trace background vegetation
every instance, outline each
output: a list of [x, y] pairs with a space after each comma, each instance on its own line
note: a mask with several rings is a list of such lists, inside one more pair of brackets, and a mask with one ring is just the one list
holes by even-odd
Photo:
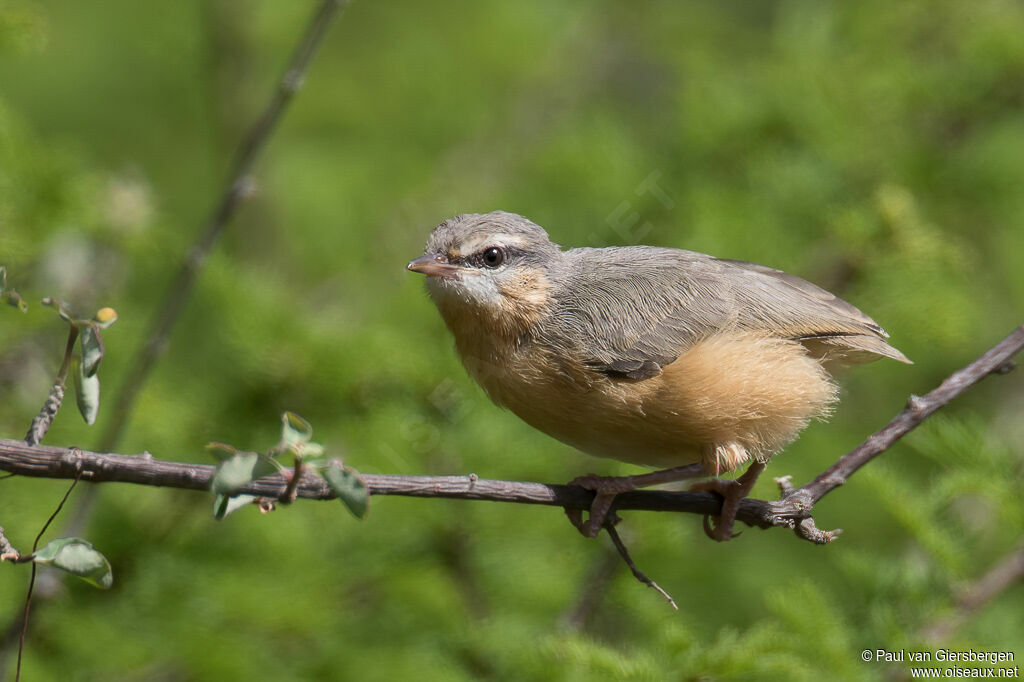
[[[215, 250], [136, 411], [120, 451], [210, 463], [201, 446], [213, 439], [261, 450], [276, 441], [280, 412], [291, 409], [313, 422], [317, 439], [364, 472], [478, 474], [483, 477], [562, 482], [584, 472], [629, 473], [630, 467], [577, 454], [493, 407], [460, 367], [443, 324], [405, 263], [420, 252], [430, 227], [454, 213], [502, 208], [530, 216], [566, 245], [656, 243], [771, 264], [829, 287], [875, 316], [916, 366], [880, 361], [848, 376], [840, 410], [773, 461], [768, 473], [805, 482], [897, 412], [911, 392], [924, 393], [1021, 323], [1024, 303], [1024, 6], [1011, 0], [690, 2], [619, 3], [363, 0], [349, 8], [331, 33], [258, 170], [258, 190]], [[780, 531], [751, 531], [723, 546], [705, 540], [696, 517], [633, 512], [622, 526], [637, 560], [681, 605], [676, 614], [611, 559], [608, 540], [584, 541], [555, 509], [432, 500], [374, 498], [368, 520], [359, 524], [337, 504], [302, 503], [264, 517], [249, 509], [214, 523], [208, 497], [177, 491], [106, 485], [86, 534], [114, 563], [115, 588], [105, 593], [73, 581], [34, 615], [24, 672], [29, 680], [356, 679], [821, 679], [873, 679], [907, 674], [907, 664], [863, 663], [862, 649], [968, 648], [1024, 652], [1024, 590], [1019, 583], [938, 643], [925, 643], [922, 632], [954, 611], [958, 594], [1019, 543], [1024, 527], [1022, 377], [989, 378], [823, 501], [816, 514], [820, 526], [847, 530], [831, 547], [815, 547]], [[231, 151], [262, 105], [313, 5], [263, 0], [161, 3], [0, 1], [0, 263], [33, 306], [27, 315], [0, 310], [0, 434], [20, 438], [45, 397], [64, 343], [63, 326], [37, 299], [57, 295], [87, 314], [104, 304], [117, 307], [121, 321], [107, 333], [103, 378], [108, 409], [172, 272], [217, 196]], [[0, 520], [17, 546], [28, 546], [67, 483], [16, 478], [0, 481]], [[101, 407], [98, 427], [88, 429], [70, 409], [60, 415], [46, 442], [93, 447], [108, 415]], [[0, 569], [2, 625], [20, 606], [27, 569]], [[776, 495], [768, 475], [754, 494]]]

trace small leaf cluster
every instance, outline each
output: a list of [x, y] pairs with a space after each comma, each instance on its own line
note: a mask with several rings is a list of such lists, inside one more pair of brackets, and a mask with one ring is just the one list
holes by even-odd
[[18, 309], [22, 312], [27, 312], [28, 308], [27, 304], [16, 290], [7, 288], [6, 266], [0, 266], [0, 301]]
[[38, 564], [50, 565], [74, 575], [100, 589], [109, 589], [113, 583], [111, 565], [105, 556], [94, 548], [88, 541], [78, 538], [60, 538], [52, 541], [31, 555], [31, 562]]
[[[364, 518], [368, 510], [369, 491], [358, 472], [335, 458], [328, 459], [323, 446], [312, 441], [313, 428], [308, 421], [290, 411], [282, 414], [281, 439], [277, 445], [265, 453], [241, 451], [226, 443], [212, 442], [207, 445], [207, 450], [220, 461], [211, 482], [211, 489], [214, 494], [214, 517], [219, 520], [246, 505], [255, 504], [265, 511], [273, 510], [273, 502], [257, 496], [237, 492], [257, 479], [279, 472], [288, 480], [287, 487], [278, 500], [285, 503], [293, 502], [300, 477], [304, 469], [310, 469], [323, 479], [331, 490], [355, 517]], [[290, 457], [293, 463], [291, 468], [281, 461], [281, 457]]]
[[[76, 319], [67, 304], [57, 299], [47, 297], [42, 300], [42, 304], [54, 308], [59, 316], [70, 325], [69, 336], [64, 359], [58, 381], [63, 384], [70, 366], [73, 371], [73, 379], [79, 411], [87, 424], [92, 425], [95, 421], [99, 410], [100, 392], [100, 384], [97, 372], [105, 352], [102, 331], [114, 324], [118, 318], [116, 311], [112, 308], [107, 307], [100, 309], [92, 319]], [[75, 356], [76, 339], [79, 353]]]

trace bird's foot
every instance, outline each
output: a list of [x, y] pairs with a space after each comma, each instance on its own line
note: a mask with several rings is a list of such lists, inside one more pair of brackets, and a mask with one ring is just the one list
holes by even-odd
[[701, 464], [696, 464], [662, 470], [640, 475], [614, 477], [589, 474], [575, 478], [567, 485], [576, 485], [595, 492], [588, 518], [584, 523], [581, 509], [565, 508], [565, 512], [570, 521], [584, 536], [592, 538], [598, 535], [602, 527], [609, 523], [616, 525], [620, 519], [611, 509], [616, 496], [643, 487], [705, 475]]
[[588, 474], [575, 478], [566, 485], [578, 486], [595, 492], [587, 520], [583, 521], [581, 509], [565, 507], [565, 512], [570, 521], [585, 537], [592, 538], [596, 537], [605, 523], [610, 522], [614, 525], [621, 519], [611, 509], [612, 503], [618, 494], [635, 490], [636, 486], [628, 479], [632, 477], [610, 477]]
[[716, 478], [696, 483], [689, 488], [690, 491], [702, 491], [715, 493], [723, 497], [722, 510], [712, 523], [711, 517], [705, 516], [703, 520], [703, 528], [708, 537], [719, 542], [727, 541], [738, 536], [739, 532], [733, 533], [733, 527], [741, 501], [749, 495], [758, 477], [765, 467], [765, 463], [754, 461], [742, 476], [734, 480]]

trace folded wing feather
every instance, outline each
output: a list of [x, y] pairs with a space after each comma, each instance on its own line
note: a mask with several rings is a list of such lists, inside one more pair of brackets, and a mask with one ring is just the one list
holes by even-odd
[[876, 322], [854, 306], [815, 285], [788, 273], [748, 262], [714, 258], [697, 252], [636, 246], [604, 249], [606, 257], [594, 258], [593, 249], [576, 249], [565, 253], [575, 275], [555, 295], [560, 297], [562, 314], [546, 323], [540, 334], [557, 337], [557, 343], [572, 343], [584, 353], [590, 365], [607, 373], [638, 380], [653, 376], [700, 340], [723, 332], [751, 332], [800, 341], [813, 356], [827, 363], [853, 364], [886, 357], [907, 363], [911, 361], [885, 341], [888, 335]]

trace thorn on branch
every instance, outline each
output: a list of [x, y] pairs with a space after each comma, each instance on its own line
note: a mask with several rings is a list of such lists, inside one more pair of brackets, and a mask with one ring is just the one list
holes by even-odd
[[907, 403], [907, 407], [910, 411], [918, 414], [924, 411], [926, 404], [924, 400], [919, 396], [915, 394], [911, 394], [908, 399]]
[[796, 490], [792, 483], [792, 475], [784, 475], [786, 476], [776, 477], [773, 481], [778, 485], [780, 492], [780, 499], [784, 499], [793, 494]]

